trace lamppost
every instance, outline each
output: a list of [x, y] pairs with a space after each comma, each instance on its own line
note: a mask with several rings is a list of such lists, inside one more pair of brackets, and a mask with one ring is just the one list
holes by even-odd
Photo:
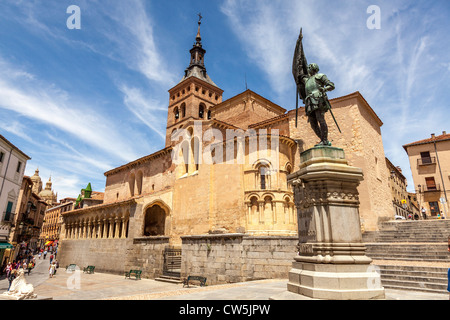
[[418, 193], [419, 193], [417, 198], [421, 214], [422, 214], [422, 217], [425, 221], [426, 217], [426, 213], [422, 211], [421, 203], [420, 201], [422, 192], [421, 188], [422, 186], [420, 183], [418, 186]]

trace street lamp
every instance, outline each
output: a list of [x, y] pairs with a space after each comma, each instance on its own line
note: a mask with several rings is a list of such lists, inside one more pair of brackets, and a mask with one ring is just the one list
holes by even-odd
[[422, 217], [425, 221], [426, 217], [426, 212], [425, 214], [422, 210], [423, 207], [421, 206], [420, 199], [422, 191], [422, 186], [420, 183], [418, 186], [418, 190], [419, 194], [417, 198], [421, 214], [422, 214]]

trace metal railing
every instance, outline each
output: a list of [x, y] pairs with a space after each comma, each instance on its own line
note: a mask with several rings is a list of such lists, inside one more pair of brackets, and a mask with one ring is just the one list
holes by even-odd
[[422, 157], [417, 159], [417, 163], [419, 166], [422, 165], [427, 165], [436, 164], [436, 157]]
[[432, 192], [441, 191], [441, 187], [440, 184], [431, 185], [427, 185], [425, 184], [422, 191], [425, 192]]

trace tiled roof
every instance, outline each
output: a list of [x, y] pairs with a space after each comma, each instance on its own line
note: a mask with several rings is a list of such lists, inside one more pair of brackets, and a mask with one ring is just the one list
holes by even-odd
[[403, 146], [403, 147], [405, 150], [406, 151], [408, 147], [414, 146], [416, 145], [427, 144], [442, 141], [450, 140], [450, 134], [448, 134], [444, 132], [442, 135], [436, 136], [432, 136], [429, 138], [421, 140], [404, 145]]

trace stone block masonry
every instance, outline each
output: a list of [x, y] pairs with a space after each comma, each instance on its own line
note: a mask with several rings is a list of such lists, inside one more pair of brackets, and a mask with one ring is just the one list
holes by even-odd
[[291, 267], [291, 262], [297, 253], [298, 238], [287, 236], [250, 236], [243, 234], [237, 233], [233, 234], [197, 235], [182, 237], [182, 265], [181, 274], [183, 278], [189, 275], [201, 275], [206, 277], [208, 285], [240, 282], [264, 279], [287, 278]]

